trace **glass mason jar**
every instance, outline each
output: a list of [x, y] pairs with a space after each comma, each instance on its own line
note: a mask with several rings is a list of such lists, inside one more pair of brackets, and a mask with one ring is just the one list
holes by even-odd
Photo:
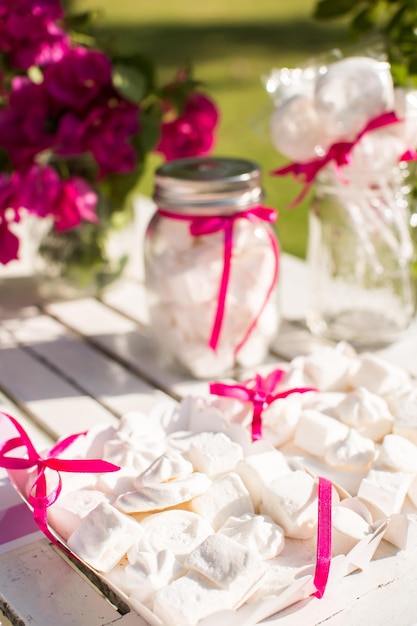
[[276, 212], [261, 205], [263, 194], [260, 169], [256, 163], [244, 159], [208, 157], [181, 159], [164, 164], [156, 171], [154, 199], [158, 208], [149, 225], [145, 239], [145, 276], [149, 309], [151, 334], [160, 347], [160, 353], [197, 378], [210, 378], [230, 373], [237, 367], [249, 368], [262, 362], [279, 327], [278, 279], [279, 251], [277, 239], [272, 224], [276, 218]]
[[393, 169], [390, 178], [384, 180], [384, 185], [374, 183], [358, 185], [326, 176], [326, 171], [317, 182], [310, 212], [308, 253], [311, 287], [311, 302], [307, 317], [307, 324], [312, 332], [333, 340], [346, 340], [356, 347], [369, 348], [381, 346], [394, 342], [410, 325], [415, 315], [415, 288], [412, 268], [416, 251], [410, 233], [410, 213], [408, 199], [410, 188], [407, 183], [407, 170], [399, 166]]

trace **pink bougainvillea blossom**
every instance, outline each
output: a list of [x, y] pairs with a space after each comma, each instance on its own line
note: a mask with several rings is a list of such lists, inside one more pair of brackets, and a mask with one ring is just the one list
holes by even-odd
[[213, 101], [202, 93], [195, 92], [189, 96], [182, 113], [172, 120], [162, 123], [161, 136], [156, 151], [160, 153], [168, 160], [187, 157], [204, 156], [210, 152], [214, 144], [214, 132], [219, 116], [218, 111]]
[[135, 167], [137, 156], [130, 142], [133, 136], [139, 132], [138, 106], [119, 98], [114, 97], [92, 107], [82, 115], [71, 112], [62, 117], [56, 136], [56, 150], [58, 154], [70, 156], [90, 151], [98, 164], [100, 180], [109, 173], [126, 173], [132, 171]]
[[63, 17], [62, 8], [58, 0], [2, 0], [0, 8], [0, 51], [7, 55], [11, 64], [21, 69], [27, 69], [34, 65], [44, 65], [60, 60], [69, 48], [69, 38], [67, 34], [59, 25], [58, 20]]
[[61, 179], [55, 169], [49, 166], [42, 166], [34, 164], [26, 173], [14, 172], [12, 177], [13, 189], [13, 198], [12, 205], [23, 208], [28, 212], [42, 218], [43, 217], [52, 216], [55, 223], [55, 230], [60, 231], [67, 230], [80, 224], [82, 220], [97, 222], [96, 209], [98, 198], [96, 193], [84, 179], [77, 177], [72, 177], [66, 180]]
[[81, 224], [82, 220], [93, 222], [97, 222], [96, 207], [97, 207], [98, 197], [96, 193], [84, 179], [77, 177], [73, 177], [65, 181], [62, 181], [60, 192], [53, 210], [53, 215], [55, 222], [55, 230], [59, 232], [71, 229]]
[[0, 264], [6, 264], [13, 260], [18, 258], [19, 243], [19, 239], [9, 228], [10, 223], [19, 221], [19, 214], [11, 208], [13, 195], [13, 190], [11, 178], [8, 174], [0, 174]]
[[43, 84], [35, 84], [24, 78], [14, 78], [8, 106], [0, 110], [0, 144], [8, 153], [11, 161], [14, 166], [21, 168], [28, 166], [37, 154], [52, 146], [53, 138], [48, 128], [48, 104]]
[[105, 54], [99, 51], [86, 49], [81, 47], [75, 47], [67, 52], [59, 63], [55, 63], [46, 68], [44, 77], [45, 87], [50, 98], [56, 105], [58, 114], [60, 110], [85, 111], [93, 102], [97, 103], [97, 97], [101, 103], [115, 94], [112, 84], [112, 77], [111, 62]]

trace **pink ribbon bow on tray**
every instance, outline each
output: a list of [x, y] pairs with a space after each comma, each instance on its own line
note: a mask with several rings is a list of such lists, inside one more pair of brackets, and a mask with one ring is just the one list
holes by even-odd
[[290, 395], [296, 393], [304, 393], [310, 391], [317, 391], [317, 389], [312, 387], [304, 387], [285, 390], [274, 394], [273, 392], [282, 380], [286, 372], [281, 369], [276, 369], [265, 377], [258, 374], [242, 382], [242, 384], [227, 384], [219, 382], [210, 383], [209, 389], [211, 394], [215, 395], [228, 397], [245, 402], [251, 402], [253, 405], [253, 411], [251, 429], [252, 441], [262, 439], [262, 412], [271, 404], [277, 400], [285, 398]]
[[[305, 162], [294, 162], [271, 172], [271, 176], [283, 176], [289, 174], [293, 174], [295, 178], [304, 184], [304, 188], [294, 201], [288, 206], [292, 208], [301, 202], [309, 190], [317, 175], [324, 166], [333, 161], [338, 172], [343, 165], [347, 165], [351, 162], [353, 149], [359, 142], [366, 133], [397, 123], [403, 122], [394, 111], [390, 111], [377, 116], [369, 121], [360, 133], [351, 141], [344, 141], [335, 143], [329, 147], [326, 153], [321, 157]], [[403, 161], [416, 160], [417, 155], [413, 152], [409, 150], [399, 157], [399, 161]]]
[[[28, 470], [37, 467], [37, 474], [29, 490], [27, 500], [32, 507], [35, 522], [47, 538], [62, 551], [72, 558], [78, 558], [62, 544], [56, 538], [49, 530], [47, 518], [47, 508], [53, 504], [58, 498], [63, 486], [59, 471], [70, 472], [90, 472], [97, 473], [117, 471], [121, 468], [107, 461], [92, 459], [80, 459], [74, 460], [60, 459], [59, 455], [63, 452], [79, 437], [86, 433], [80, 433], [69, 436], [59, 442], [51, 448], [46, 457], [41, 457], [33, 445], [28, 435], [18, 421], [8, 414], [0, 412], [0, 418], [8, 419], [18, 432], [18, 436], [8, 440], [0, 446], [0, 466], [8, 470]], [[319, 598], [323, 597], [327, 584], [331, 560], [331, 525], [332, 485], [330, 481], [324, 478], [320, 477], [318, 481], [318, 516], [317, 547], [314, 583], [316, 589], [315, 596]], [[57, 474], [57, 485], [49, 493], [45, 473], [48, 468]], [[26, 457], [9, 456], [9, 452], [23, 447], [26, 448]], [[280, 378], [279, 373], [274, 372], [275, 377]]]
[[[11, 422], [20, 435], [8, 440], [0, 446], [0, 466], [8, 470], [28, 470], [32, 468], [37, 468], [37, 474], [28, 492], [27, 500], [32, 507], [34, 519], [39, 528], [47, 537], [51, 541], [67, 554], [74, 556], [59, 543], [49, 530], [47, 518], [47, 508], [56, 502], [61, 492], [62, 486], [60, 471], [67, 472], [83, 473], [87, 472], [98, 473], [117, 471], [121, 468], [104, 460], [88, 459], [78, 459], [74, 460], [60, 459], [59, 455], [63, 452], [79, 437], [87, 433], [80, 433], [69, 436], [59, 442], [51, 448], [46, 457], [41, 457], [33, 445], [28, 435], [18, 421], [8, 414], [0, 412], [0, 418], [6, 418]], [[46, 476], [45, 474], [47, 469], [54, 471], [58, 480], [56, 486], [48, 492]], [[25, 447], [26, 453], [25, 457], [9, 456], [10, 452]]]
[[[243, 402], [253, 402], [252, 427], [252, 442], [262, 438], [262, 411], [278, 399], [283, 399], [294, 393], [304, 393], [310, 391], [318, 391], [313, 387], [303, 387], [290, 389], [273, 394], [273, 392], [282, 380], [286, 370], [276, 369], [265, 377], [258, 374], [240, 384], [233, 385], [217, 382], [209, 384], [210, 393], [239, 400]], [[328, 479], [322, 477], [318, 478], [318, 504], [317, 547], [314, 583], [316, 589], [315, 596], [319, 598], [323, 597], [327, 584], [330, 569], [332, 546], [331, 533], [332, 484]]]
[[[190, 234], [195, 237], [213, 234], [224, 231], [223, 267], [218, 296], [217, 310], [208, 343], [209, 347], [213, 350], [217, 348], [224, 319], [226, 299], [230, 275], [233, 249], [233, 229], [236, 219], [246, 219], [254, 223], [262, 221], [273, 224], [277, 218], [276, 211], [262, 206], [256, 206], [246, 210], [230, 214], [214, 216], [190, 215], [170, 211], [163, 209], [158, 209], [158, 214], [171, 219], [190, 222], [189, 229]], [[235, 355], [243, 347], [257, 323], [274, 289], [279, 269], [279, 249], [275, 237], [268, 231], [269, 238], [275, 261], [274, 274], [266, 296], [259, 309], [258, 313], [250, 325], [244, 336], [235, 349]]]

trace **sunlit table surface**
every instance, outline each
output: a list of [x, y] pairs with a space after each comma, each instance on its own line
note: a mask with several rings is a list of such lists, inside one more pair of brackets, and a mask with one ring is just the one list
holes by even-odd
[[[142, 282], [134, 277], [129, 277], [108, 291], [101, 299], [87, 298], [64, 302], [30, 303], [30, 292], [21, 291], [0, 302], [0, 401], [2, 408], [19, 419], [37, 445], [44, 448], [62, 436], [85, 430], [98, 423], [117, 423], [121, 415], [132, 410], [147, 409], [167, 396], [174, 402], [189, 394], [204, 394], [208, 392], [208, 383], [187, 378], [177, 371], [160, 366], [153, 345], [147, 335], [147, 315]], [[35, 525], [29, 512], [14, 491], [4, 471], [0, 469], [0, 623], [33, 626], [145, 626], [146, 622], [93, 577], [88, 579], [42, 535]], [[417, 624], [417, 553], [396, 552], [383, 540], [374, 559], [365, 571], [352, 574], [328, 589], [323, 599], [310, 598], [287, 609], [267, 621], [268, 626], [313, 626], [324, 623], [328, 626], [407, 626]], [[303, 324], [308, 298], [308, 269], [303, 261], [284, 254], [282, 260], [281, 285], [282, 326], [267, 361], [278, 364], [318, 348], [324, 342], [311, 336]], [[381, 355], [417, 376], [417, 333], [414, 327], [398, 342], [380, 351]]]

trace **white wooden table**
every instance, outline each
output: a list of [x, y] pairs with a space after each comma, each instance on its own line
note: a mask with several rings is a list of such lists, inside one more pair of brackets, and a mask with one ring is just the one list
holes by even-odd
[[[42, 447], [65, 435], [80, 431], [102, 422], [116, 423], [122, 414], [133, 409], [146, 409], [164, 397], [176, 401], [186, 394], [207, 392], [207, 383], [187, 379], [176, 371], [161, 368], [146, 333], [147, 321], [142, 284], [130, 278], [108, 292], [102, 299], [83, 299], [62, 303], [30, 304], [30, 292], [24, 289], [0, 304], [0, 406], [21, 420], [36, 444]], [[0, 624], [40, 626], [146, 626], [145, 621], [106, 589], [98, 590], [94, 580], [89, 580], [55, 549], [37, 529], [30, 514], [13, 490], [5, 473], [0, 468]], [[350, 575], [331, 588], [322, 600], [311, 598], [286, 610], [266, 623], [279, 626], [313, 626], [325, 622], [327, 626], [410, 626], [417, 623], [417, 553], [396, 553], [383, 541], [375, 558], [366, 571]], [[270, 356], [271, 362], [280, 362], [311, 351], [322, 343], [308, 333], [303, 324], [308, 294], [308, 273], [305, 264], [300, 260], [284, 255], [281, 276], [282, 307], [285, 320]], [[402, 340], [382, 351], [384, 356], [417, 376], [417, 332], [413, 328]]]

